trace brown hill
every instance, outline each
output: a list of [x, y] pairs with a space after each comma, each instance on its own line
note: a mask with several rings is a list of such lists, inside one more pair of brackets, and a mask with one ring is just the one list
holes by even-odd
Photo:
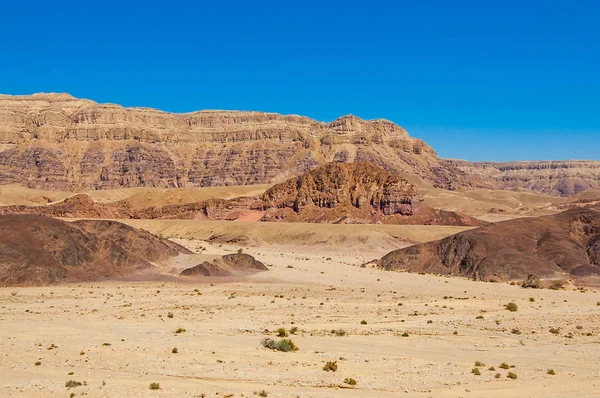
[[315, 222], [336, 223], [370, 223], [478, 226], [485, 223], [469, 216], [454, 212], [433, 209], [423, 204], [419, 189], [402, 177], [388, 173], [382, 168], [365, 163], [330, 163], [272, 187], [257, 198], [212, 199], [193, 203], [129, 210], [128, 200], [106, 204], [96, 203], [89, 195], [79, 194], [68, 198], [63, 201], [44, 206], [10, 206], [0, 207], [0, 214], [35, 214], [53, 217], [82, 218], [143, 219], [171, 218], [184, 219]]
[[417, 187], [400, 176], [389, 173], [382, 168], [366, 163], [329, 163], [321, 167], [271, 187], [258, 198], [238, 198], [230, 200], [210, 200], [201, 202], [144, 209], [132, 213], [133, 218], [148, 219], [165, 218], [226, 220], [248, 219], [251, 214], [255, 220], [268, 221], [314, 222], [333, 223], [370, 223], [478, 226], [486, 223], [469, 216], [453, 212], [434, 209], [422, 204], [422, 199]]
[[179, 274], [182, 276], [228, 276], [232, 274], [241, 272], [243, 273], [265, 271], [269, 269], [261, 262], [256, 260], [253, 256], [243, 253], [232, 253], [221, 257], [210, 262], [206, 261], [193, 267], [185, 269]]
[[412, 138], [400, 126], [385, 120], [366, 121], [353, 116], [344, 116], [330, 123], [319, 122], [306, 117], [257, 112], [203, 111], [184, 114], [174, 114], [146, 108], [130, 108], [78, 99], [65, 94], [37, 94], [29, 96], [0, 95], [0, 184], [18, 183], [30, 188], [74, 191], [131, 187], [182, 187], [278, 183], [329, 162], [369, 162], [380, 166], [393, 173], [405, 175], [410, 181], [447, 189], [471, 187], [537, 191], [557, 195], [569, 195], [587, 189], [599, 189], [600, 162], [549, 162], [473, 163], [440, 159], [432, 148], [419, 139]]
[[483, 223], [471, 217], [453, 212], [449, 212], [432, 209], [422, 203], [422, 197], [417, 187], [402, 177], [389, 173], [382, 168], [366, 163], [355, 163], [349, 164], [329, 163], [321, 167], [268, 189], [261, 197], [263, 208], [268, 209], [262, 219], [267, 221], [274, 220], [301, 222], [370, 223], [455, 225], [482, 225]]
[[15, 214], [31, 214], [40, 215], [48, 217], [71, 218], [108, 218], [117, 219], [130, 218], [130, 213], [120, 205], [96, 203], [89, 195], [83, 194], [78, 194], [67, 198], [60, 202], [50, 204], [43, 206], [25, 206], [21, 205], [9, 206], [0, 206], [0, 215]]
[[142, 270], [152, 269], [153, 265], [149, 262], [164, 260], [182, 253], [191, 254], [187, 249], [140, 230], [113, 221], [81, 221], [72, 223], [35, 215], [0, 215], [0, 285], [44, 285], [59, 282], [90, 281], [107, 279], [134, 274]]
[[382, 258], [379, 265], [386, 270], [403, 270], [464, 276], [475, 280], [494, 281], [525, 279], [530, 273], [540, 278], [573, 277], [600, 276], [600, 212], [588, 209], [575, 209], [554, 215], [531, 218], [522, 218], [493, 224], [467, 231], [436, 241], [422, 244], [391, 252]]

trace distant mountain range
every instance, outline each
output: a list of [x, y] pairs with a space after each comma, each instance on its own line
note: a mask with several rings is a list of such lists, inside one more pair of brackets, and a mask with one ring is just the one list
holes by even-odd
[[29, 96], [0, 95], [0, 184], [16, 183], [32, 188], [71, 191], [128, 187], [184, 187], [278, 183], [331, 162], [368, 162], [400, 175], [414, 183], [452, 190], [471, 188], [484, 188], [531, 191], [560, 196], [569, 196], [588, 189], [600, 189], [600, 161], [546, 161], [491, 163], [441, 159], [431, 147], [421, 140], [411, 137], [400, 126], [385, 120], [366, 121], [353, 116], [344, 116], [330, 123], [319, 122], [303, 116], [286, 116], [272, 113], [225, 111], [202, 111], [183, 114], [174, 114], [146, 108], [127, 108], [75, 98], [67, 94], [36, 94]]

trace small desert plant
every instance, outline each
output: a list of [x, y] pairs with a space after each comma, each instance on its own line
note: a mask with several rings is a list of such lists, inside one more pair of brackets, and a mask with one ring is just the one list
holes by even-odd
[[174, 332], [177, 334], [178, 334], [182, 333], [186, 331], [184, 328], [179, 328]]
[[535, 302], [535, 298], [534, 297], [530, 297], [529, 300], [531, 302]]
[[479, 369], [479, 368], [476, 367], [472, 369], [471, 373], [478, 376], [482, 374], [481, 373]]
[[510, 311], [512, 312], [516, 312], [518, 310], [518, 306], [513, 302], [509, 302], [511, 303], [506, 304], [505, 308]]
[[408, 331], [407, 333], [406, 331], [400, 336], [405, 337], [409, 337]]
[[557, 280], [559, 281], [554, 281], [549, 287], [549, 289], [554, 290], [558, 290], [563, 289], [566, 282], [565, 280]]
[[358, 383], [357, 382], [355, 379], [351, 378], [346, 378], [343, 382], [349, 385], [354, 386]]
[[491, 366], [487, 369], [490, 371], [495, 371], [495, 367], [493, 366]]
[[290, 334], [294, 335], [298, 333], [299, 329], [299, 328], [295, 326], [291, 328], [289, 332]]
[[34, 363], [35, 366], [39, 366], [42, 364], [40, 363], [42, 362], [38, 361]]
[[261, 397], [268, 397], [268, 392], [265, 390], [263, 390], [257, 393], [257, 395]]
[[329, 372], [336, 372], [338, 367], [337, 362], [338, 361], [329, 361], [324, 365], [323, 370]]
[[347, 332], [345, 330], [341, 329], [335, 329], [331, 331], [331, 334], [334, 334], [335, 336], [342, 337], [347, 335]]
[[509, 372], [507, 375], [507, 377], [514, 380], [517, 379], [517, 374], [513, 372]]
[[521, 331], [519, 329], [515, 328], [514, 327], [511, 331], [512, 334], [520, 335], [521, 333]]
[[521, 286], [524, 288], [533, 288], [538, 289], [541, 287], [541, 283], [539, 278], [534, 275], [529, 274], [525, 281], [523, 281]]
[[77, 387], [82, 385], [82, 383], [74, 380], [70, 380], [66, 382], [65, 385], [66, 388], [72, 388]]
[[104, 346], [111, 346], [111, 343], [105, 342], [101, 345]]
[[290, 339], [283, 339], [277, 342], [274, 340], [269, 338], [265, 338], [261, 343], [263, 347], [268, 348], [274, 350], [285, 352], [296, 351], [299, 349]]
[[160, 388], [160, 384], [155, 382], [154, 382], [150, 384], [149, 387], [150, 390], [159, 390]]
[[560, 330], [556, 328], [550, 328], [549, 331], [550, 333], [555, 334], [559, 334], [560, 332]]
[[554, 369], [548, 369], [546, 373], [550, 375], [556, 375], [556, 371], [555, 373]]
[[288, 335], [287, 331], [283, 328], [279, 328], [275, 331], [278, 337], [287, 337]]
[[476, 361], [474, 366], [478, 367], [482, 367], [486, 365], [480, 361]]
[[481, 320], [479, 319], [484, 319], [484, 316], [480, 315], [478, 316], [474, 319]]
[[168, 311], [167, 317], [171, 319], [174, 317], [173, 313], [169, 312]]
[[174, 348], [173, 348], [171, 352], [174, 354], [177, 354], [178, 353], [178, 349], [176, 347]]
[[501, 363], [499, 367], [502, 369], [509, 369], [510, 367], [507, 363], [503, 362], [504, 363]]
[[497, 373], [493, 376], [497, 379], [499, 379], [501, 376], [501, 374], [499, 373]]
[[359, 323], [362, 325], [366, 325], [367, 323], [367, 321], [365, 320], [363, 320]]

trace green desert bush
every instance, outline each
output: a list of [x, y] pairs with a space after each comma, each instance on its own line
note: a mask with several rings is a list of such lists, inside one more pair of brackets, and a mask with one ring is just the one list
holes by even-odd
[[512, 302], [506, 304], [505, 308], [510, 311], [513, 312], [514, 312], [518, 311], [518, 307], [516, 303]]
[[338, 367], [337, 362], [338, 361], [329, 361], [324, 365], [323, 370], [329, 372], [336, 372]]
[[288, 333], [285, 328], [278, 328], [276, 331], [277, 336], [280, 337], [287, 337], [288, 335]]
[[564, 280], [556, 280], [558, 281], [554, 281], [548, 288], [552, 290], [560, 290], [564, 288], [564, 285], [568, 282]]
[[150, 390], [159, 390], [160, 388], [160, 384], [155, 382], [154, 382], [150, 384], [149, 387]]
[[510, 367], [507, 363], [503, 362], [504, 363], [501, 363], [499, 367], [502, 369], [509, 369]]
[[507, 377], [514, 380], [517, 379], [517, 374], [513, 372], [509, 372], [507, 375]]
[[345, 383], [349, 385], [353, 386], [357, 385], [357, 381], [355, 379], [351, 378], [347, 378], [344, 380], [344, 384]]
[[289, 339], [284, 339], [277, 341], [269, 338], [265, 338], [261, 343], [263, 347], [268, 348], [274, 350], [285, 352], [296, 351], [300, 349]]
[[66, 388], [74, 388], [82, 385], [82, 383], [74, 380], [70, 380], [66, 382], [65, 385]]
[[479, 368], [476, 367], [472, 369], [471, 373], [478, 376], [482, 374], [481, 373], [479, 369]]

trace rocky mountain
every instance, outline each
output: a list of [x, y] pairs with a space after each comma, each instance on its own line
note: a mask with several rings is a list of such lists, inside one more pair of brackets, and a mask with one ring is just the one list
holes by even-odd
[[533, 191], [555, 196], [569, 196], [589, 190], [600, 190], [600, 161], [550, 161], [506, 162], [501, 163], [485, 162], [471, 162], [451, 160], [445, 160], [441, 162], [451, 169], [458, 169], [473, 186], [516, 191]]
[[389, 173], [382, 168], [366, 163], [328, 163], [323, 166], [273, 186], [258, 197], [242, 197], [231, 199], [213, 199], [190, 203], [138, 209], [131, 209], [126, 201], [105, 204], [97, 203], [88, 195], [77, 194], [62, 201], [42, 206], [0, 206], [0, 214], [34, 214], [52, 217], [70, 218], [157, 219], [161, 218], [262, 221], [276, 221], [338, 223], [373, 223], [478, 226], [486, 223], [463, 214], [431, 208], [423, 204], [420, 192], [416, 186], [400, 176]]
[[319, 122], [306, 117], [257, 112], [207, 111], [177, 114], [144, 108], [129, 108], [74, 98], [67, 94], [36, 94], [29, 96], [0, 95], [0, 184], [18, 183], [30, 188], [72, 191], [126, 187], [175, 187], [237, 185], [280, 182], [329, 162], [369, 162], [410, 179], [446, 189], [458, 189], [468, 187], [488, 187], [530, 190], [563, 195], [568, 195], [599, 186], [600, 162], [540, 162], [495, 164], [440, 160], [432, 148], [419, 139], [410, 137], [406, 131], [394, 123], [384, 120], [366, 121], [353, 116], [344, 116], [330, 123]]
[[246, 273], [253, 272], [268, 271], [268, 268], [261, 262], [257, 260], [252, 256], [244, 253], [233, 253], [222, 256], [211, 261], [206, 261], [193, 267], [184, 269], [179, 276], [229, 276], [236, 273]]
[[45, 285], [60, 282], [94, 281], [131, 275], [154, 268], [152, 262], [166, 260], [180, 254], [192, 254], [187, 249], [146, 232], [112, 221], [79, 221], [71, 223], [47, 217], [32, 215], [0, 215], [0, 286], [21, 285]]
[[531, 218], [523, 218], [491, 224], [475, 229], [463, 232], [440, 240], [417, 245], [389, 253], [380, 260], [379, 266], [387, 270], [402, 270], [462, 276], [477, 280], [490, 281], [524, 280], [530, 275], [539, 278], [580, 278], [600, 276], [600, 212], [595, 210], [579, 208], [553, 215]]

